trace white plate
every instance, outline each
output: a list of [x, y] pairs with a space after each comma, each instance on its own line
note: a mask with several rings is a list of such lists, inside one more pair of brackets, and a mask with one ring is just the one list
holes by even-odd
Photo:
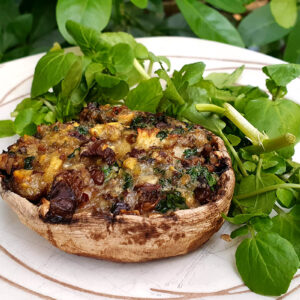
[[[138, 264], [127, 264], [108, 262], [66, 254], [51, 245], [44, 239], [21, 224], [16, 216], [2, 200], [0, 203], [0, 299], [32, 299], [36, 298], [49, 299], [99, 299], [103, 298], [118, 299], [196, 299], [274, 299], [257, 295], [251, 292], [244, 286], [235, 266], [234, 254], [238, 240], [226, 242], [220, 238], [221, 234], [231, 232], [232, 226], [227, 223], [201, 248], [185, 256]], [[158, 55], [164, 55], [170, 58], [173, 68], [179, 68], [184, 64], [200, 61], [206, 62], [207, 71], [232, 72], [234, 68], [244, 64], [245, 70], [239, 83], [257, 85], [264, 89], [265, 77], [261, 71], [261, 67], [266, 64], [282, 63], [280, 60], [247, 50], [219, 43], [190, 38], [168, 37], [140, 39], [151, 51]], [[0, 119], [8, 119], [11, 112], [22, 98], [29, 94], [34, 68], [41, 55], [36, 55], [0, 65]], [[300, 299], [300, 275], [291, 282], [290, 292], [283, 297], [286, 299]], [[300, 79], [296, 79], [289, 87], [289, 97], [297, 102]], [[0, 140], [1, 151], [17, 139], [13, 137]]]

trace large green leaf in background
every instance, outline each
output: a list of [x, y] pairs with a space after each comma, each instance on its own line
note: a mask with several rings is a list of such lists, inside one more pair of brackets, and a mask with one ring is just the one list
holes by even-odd
[[295, 24], [297, 17], [297, 0], [272, 0], [270, 4], [271, 11], [277, 23], [281, 26], [285, 28], [289, 28], [295, 25]]
[[290, 29], [285, 29], [278, 25], [272, 14], [270, 8], [269, 4], [255, 10], [243, 19], [239, 25], [238, 29], [247, 47], [248, 46], [262, 46], [277, 40], [283, 37], [289, 33]]
[[75, 43], [73, 39], [66, 30], [65, 25], [68, 20], [72, 20], [77, 22], [81, 24], [92, 28], [100, 32], [104, 28], [105, 28], [109, 21], [111, 15], [112, 1], [110, 0], [59, 0], [57, 4], [56, 13], [58, 26], [60, 31], [64, 37], [69, 43], [73, 44]]
[[286, 48], [284, 54], [284, 60], [295, 63], [300, 63], [300, 15], [298, 10], [298, 18], [297, 22], [295, 26], [290, 33], [287, 40]]
[[222, 10], [232, 13], [244, 13], [246, 10], [245, 5], [250, 3], [254, 1], [255, 0], [206, 0], [206, 2]]
[[201, 3], [196, 0], [175, 0], [184, 17], [191, 28], [196, 35], [201, 38], [217, 41], [234, 45], [244, 47], [244, 44], [238, 32], [230, 22], [216, 10]]

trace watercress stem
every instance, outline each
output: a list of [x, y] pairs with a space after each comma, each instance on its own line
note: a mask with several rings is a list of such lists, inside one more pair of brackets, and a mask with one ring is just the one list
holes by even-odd
[[274, 151], [291, 145], [295, 144], [296, 140], [296, 138], [293, 134], [287, 133], [283, 135], [275, 138], [269, 139], [265, 139], [258, 145], [252, 145], [244, 148], [246, 151], [252, 154], [259, 154]]
[[140, 74], [143, 78], [144, 80], [148, 80], [152, 77], [150, 77], [142, 66], [137, 59], [134, 59], [134, 63], [133, 64], [136, 69]]
[[282, 184], [278, 184], [265, 187], [249, 193], [241, 194], [234, 197], [238, 200], [241, 200], [249, 198], [260, 194], [261, 194], [274, 190], [281, 188], [289, 188], [300, 189], [300, 184], [286, 183]]
[[225, 116], [232, 122], [251, 140], [254, 145], [259, 145], [266, 137], [259, 131], [246, 119], [231, 105], [227, 103], [225, 103], [223, 108], [216, 105], [210, 104], [198, 104], [196, 105], [196, 109], [200, 112], [204, 112], [206, 111], [224, 115]]
[[53, 112], [55, 112], [55, 108], [51, 103], [44, 99], [43, 98], [43, 103]]
[[225, 111], [224, 115], [236, 125], [252, 142], [255, 146], [261, 143], [266, 137], [259, 131], [246, 119], [231, 105], [227, 103], [224, 104]]
[[153, 65], [153, 61], [150, 61], [148, 68], [148, 71], [147, 72], [150, 77], [152, 75]]
[[248, 176], [248, 174], [246, 170], [243, 165], [243, 164], [234, 148], [226, 137], [223, 133], [222, 130], [219, 129], [219, 134], [221, 138], [222, 138], [224, 142], [231, 152], [235, 160], [236, 160], [240, 170], [243, 176]]

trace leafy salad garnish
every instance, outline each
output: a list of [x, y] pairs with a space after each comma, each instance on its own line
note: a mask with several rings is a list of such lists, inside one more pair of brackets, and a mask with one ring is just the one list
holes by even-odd
[[[0, 120], [0, 137], [15, 135], [35, 134], [38, 125], [60, 122], [76, 119], [80, 111], [89, 102], [97, 102], [101, 104], [125, 104], [131, 109], [155, 113], [160, 112], [186, 122], [199, 124], [212, 131], [223, 139], [231, 155], [236, 178], [236, 187], [229, 215], [223, 217], [237, 227], [231, 234], [232, 239], [239, 237], [241, 241], [236, 252], [236, 262], [237, 268], [246, 285], [254, 292], [265, 295], [279, 295], [286, 292], [293, 277], [299, 268], [300, 246], [300, 164], [292, 160], [295, 145], [300, 139], [300, 106], [292, 101], [285, 98], [288, 83], [300, 76], [300, 65], [292, 64], [284, 64], [263, 67], [263, 71], [268, 77], [266, 84], [269, 94], [256, 87], [235, 85], [244, 68], [240, 67], [231, 74], [213, 73], [204, 77], [205, 65], [201, 62], [184, 65], [181, 69], [173, 72], [172, 77], [168, 73], [171, 64], [166, 57], [156, 56], [139, 43], [130, 35], [122, 32], [102, 33], [69, 20], [66, 25], [67, 32], [81, 49], [74, 52], [64, 50], [57, 44], [40, 59], [36, 67], [30, 97], [23, 100], [12, 113], [13, 120]], [[166, 197], [166, 208], [181, 202], [181, 196], [173, 194]], [[200, 173], [204, 176], [210, 175], [200, 166], [190, 171], [191, 175]], [[132, 126], [152, 126], [143, 119], [135, 119]], [[190, 149], [184, 153], [187, 158], [195, 153]], [[168, 132], [159, 132], [159, 138], [163, 140]], [[125, 179], [125, 188], [131, 185], [128, 175]], [[212, 187], [215, 183], [215, 179], [211, 176], [210, 181]], [[106, 178], [112, 172], [107, 171]]]

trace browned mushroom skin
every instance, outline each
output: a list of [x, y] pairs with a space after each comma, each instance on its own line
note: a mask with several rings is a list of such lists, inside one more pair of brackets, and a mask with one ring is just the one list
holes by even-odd
[[0, 156], [0, 169], [2, 173], [1, 195], [17, 214], [23, 223], [47, 239], [55, 246], [70, 253], [123, 262], [137, 262], [184, 254], [195, 249], [205, 242], [221, 227], [223, 220], [221, 213], [227, 214], [234, 189], [234, 173], [231, 167], [231, 161], [222, 140], [200, 126], [186, 124], [165, 116], [133, 111], [123, 106], [99, 106], [91, 104], [81, 112], [80, 122], [39, 126], [36, 137], [24, 136]]

